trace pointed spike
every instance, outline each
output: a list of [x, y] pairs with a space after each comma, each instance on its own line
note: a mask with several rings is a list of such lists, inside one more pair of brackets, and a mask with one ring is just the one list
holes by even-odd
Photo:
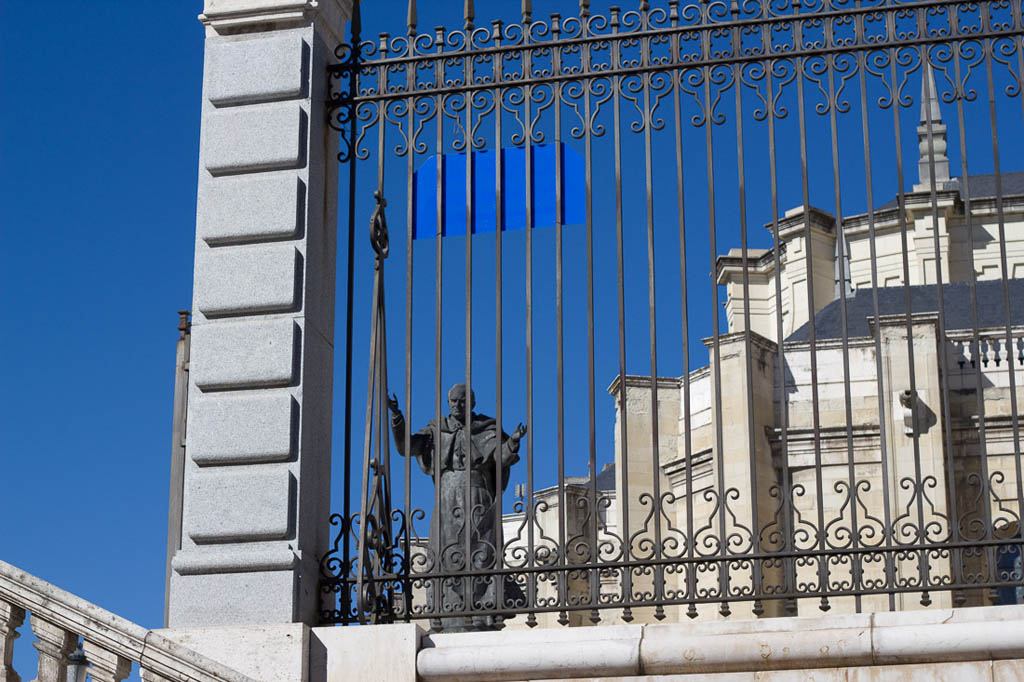
[[649, 4], [648, 0], [640, 0], [639, 11], [642, 13], [649, 11]]
[[579, 15], [582, 17], [590, 17], [590, 0], [579, 0]]
[[351, 25], [350, 29], [353, 40], [353, 44], [358, 44], [361, 33], [361, 2], [354, 2], [353, 5], [352, 15], [350, 23]]
[[464, 0], [464, 26], [466, 30], [472, 30], [474, 27], [475, 12], [473, 0]]
[[532, 22], [532, 0], [522, 0], [521, 4], [522, 22], [525, 24]]
[[407, 25], [409, 35], [415, 35], [418, 21], [416, 0], [409, 0], [408, 4], [407, 19]]

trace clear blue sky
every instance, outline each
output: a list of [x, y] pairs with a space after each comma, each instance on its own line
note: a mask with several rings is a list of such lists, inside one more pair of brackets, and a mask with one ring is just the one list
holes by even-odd
[[[145, 626], [159, 627], [162, 615], [176, 310], [190, 306], [203, 38], [198, 1], [162, 0], [127, 4], [110, 0], [35, 3], [4, 0], [0, 7], [0, 358], [0, 558]], [[710, 335], [710, 298], [703, 146], [687, 154], [687, 221], [693, 228], [690, 261], [695, 280], [690, 295], [694, 368], [707, 361], [698, 339]], [[645, 248], [640, 213], [631, 213], [630, 298], [630, 373], [647, 373]], [[678, 253], [670, 237], [658, 254], [668, 304], [659, 311], [660, 373], [678, 376], [683, 362], [679, 350]], [[770, 219], [764, 130], [750, 121], [747, 166], [750, 247], [771, 245], [762, 224]], [[737, 245], [734, 129], [728, 126], [716, 130], [716, 184], [721, 182], [719, 252]], [[613, 411], [604, 389], [617, 372], [615, 337], [601, 336], [597, 371], [599, 463], [611, 459]], [[844, 213], [865, 210], [857, 98], [841, 138], [844, 174], [854, 191], [844, 194]], [[833, 210], [827, 118], [814, 117], [812, 137], [812, 203]], [[881, 160], [876, 171], [876, 205], [894, 194], [890, 111], [872, 113], [873, 150]], [[794, 112], [780, 133], [781, 210], [800, 204]], [[582, 289], [578, 281], [567, 283], [568, 369], [574, 387], [585, 368], [580, 346]], [[404, 0], [378, 0], [366, 6], [364, 36], [404, 31]], [[368, 249], [363, 240], [370, 187], [362, 183], [357, 224], [359, 321], [369, 313]], [[1004, 170], [1013, 170], [1021, 148], [1019, 100], [1000, 103]], [[584, 474], [586, 401], [574, 397], [566, 415], [574, 459], [567, 473]], [[551, 347], [550, 272], [537, 280], [541, 363], [547, 368]], [[461, 3], [420, 2], [420, 27], [457, 24]], [[668, 208], [674, 204], [674, 161], [669, 148], [660, 146], [656, 189]], [[974, 104], [968, 119], [981, 121], [971, 172], [991, 172], [987, 120]], [[908, 184], [916, 177], [916, 108], [904, 114], [904, 151]], [[553, 436], [551, 388], [544, 384], [535, 431], [550, 446]], [[639, 201], [637, 144], [633, 137], [627, 150], [629, 202]], [[483, 287], [475, 323], [490, 328], [494, 290]], [[390, 284], [390, 319], [399, 324], [403, 311], [401, 277]], [[365, 387], [366, 340], [355, 347], [357, 402]], [[599, 299], [599, 329], [615, 331], [614, 298]], [[522, 418], [519, 388], [510, 380], [505, 424]], [[945, 104], [954, 176], [960, 174], [952, 106]], [[432, 292], [429, 288], [416, 308], [432, 338]], [[572, 14], [576, 2], [535, 2], [535, 17], [554, 10]], [[537, 236], [538, 262], [551, 267], [551, 231]], [[461, 346], [446, 361], [446, 386], [459, 378]], [[428, 244], [417, 257], [417, 269], [432, 275], [433, 251]], [[493, 379], [481, 383], [481, 411], [492, 412]], [[607, 241], [596, 256], [606, 277], [615, 248]], [[459, 273], [450, 294], [459, 320], [463, 297]], [[341, 453], [341, 399], [336, 400], [335, 454]], [[479, 2], [476, 20], [486, 23], [496, 3]], [[608, 194], [598, 198], [601, 226], [607, 226]], [[668, 236], [675, 228], [674, 206], [663, 212]], [[686, 128], [693, 145], [703, 145], [703, 129]], [[340, 289], [338, 347], [341, 353], [344, 293]], [[401, 392], [402, 365], [394, 363], [392, 385]], [[434, 368], [424, 365], [421, 386], [430, 387]], [[399, 234], [405, 221], [399, 208], [390, 217]], [[463, 242], [454, 237], [448, 251], [461, 258]], [[403, 248], [396, 248], [389, 266], [399, 271]], [[391, 351], [401, 354], [401, 333], [392, 334]], [[481, 236], [479, 250], [490, 258], [491, 241]], [[516, 19], [510, 3], [501, 3], [505, 20]], [[567, 248], [578, 248], [580, 236], [567, 233]], [[733, 102], [728, 95], [720, 107], [731, 116]], [[514, 299], [505, 314], [520, 321]], [[415, 399], [431, 407], [432, 391]], [[908, 91], [916, 98], [919, 86], [915, 75]], [[505, 352], [521, 355], [521, 340]], [[21, 640], [21, 661], [30, 638]]]

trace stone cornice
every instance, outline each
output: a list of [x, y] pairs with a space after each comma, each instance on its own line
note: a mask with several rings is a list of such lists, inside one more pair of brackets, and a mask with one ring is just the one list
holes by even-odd
[[[650, 375], [625, 375], [625, 384], [627, 388], [644, 388], [649, 389], [651, 385], [651, 379]], [[673, 389], [678, 390], [682, 384], [681, 378], [667, 377], [657, 377], [657, 385], [659, 389]], [[617, 376], [607, 388], [607, 392], [614, 396], [619, 389], [621, 376]]]
[[352, 0], [205, 0], [204, 11], [197, 17], [203, 25], [217, 34], [232, 34], [254, 32], [265, 30], [270, 26], [277, 29], [292, 26], [316, 25], [327, 32], [335, 45], [344, 41], [343, 28], [351, 16]]

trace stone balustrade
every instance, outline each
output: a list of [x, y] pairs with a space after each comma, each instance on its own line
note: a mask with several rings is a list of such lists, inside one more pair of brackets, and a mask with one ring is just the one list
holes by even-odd
[[158, 633], [144, 628], [56, 587], [5, 562], [0, 561], [0, 682], [19, 682], [22, 678], [12, 667], [13, 646], [28, 612], [30, 628], [37, 640], [34, 645], [38, 652], [37, 682], [66, 682], [69, 657], [81, 639], [92, 679], [98, 682], [118, 682], [126, 678], [134, 665], [138, 665], [143, 682], [253, 682], [250, 678], [175, 643]]

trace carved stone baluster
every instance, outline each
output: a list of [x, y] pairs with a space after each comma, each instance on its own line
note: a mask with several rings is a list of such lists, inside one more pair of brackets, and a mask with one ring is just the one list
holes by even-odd
[[30, 619], [31, 629], [39, 640], [33, 644], [39, 653], [38, 660], [38, 670], [35, 682], [66, 682], [67, 673], [68, 657], [77, 645], [78, 638], [76, 634], [66, 630], [43, 619], [33, 613]]
[[90, 665], [89, 673], [95, 682], [120, 682], [130, 674], [132, 662], [128, 659], [111, 652], [86, 640], [83, 647], [87, 659]]
[[141, 679], [145, 682], [175, 682], [175, 681], [156, 672], [143, 668], [142, 668], [140, 672]]
[[14, 640], [20, 636], [16, 629], [24, 623], [25, 611], [19, 607], [4, 601], [0, 601], [0, 682], [20, 682], [20, 676], [13, 670], [12, 663]]

